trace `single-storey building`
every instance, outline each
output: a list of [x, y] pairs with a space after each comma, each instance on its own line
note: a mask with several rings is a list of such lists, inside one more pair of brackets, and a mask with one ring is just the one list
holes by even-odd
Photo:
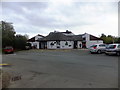
[[39, 49], [40, 49], [40, 45], [38, 39], [43, 38], [44, 38], [44, 36], [39, 34], [35, 36], [28, 40], [28, 43], [30, 43], [32, 47], [32, 48]]
[[[45, 37], [40, 35], [40, 37], [35, 39], [35, 40], [32, 41], [33, 46], [34, 45], [38, 45], [36, 47], [39, 49], [76, 49], [85, 48], [89, 48], [91, 45], [96, 44], [102, 44], [103, 42], [103, 40], [99, 38], [87, 33], [78, 35], [73, 34], [71, 31], [66, 30], [66, 32], [61, 32], [53, 31], [55, 32], [50, 32], [49, 35], [45, 36]], [[28, 40], [31, 41], [32, 37], [31, 39]]]
[[69, 36], [65, 35], [61, 32], [51, 32], [49, 35], [43, 38], [39, 39], [39, 42], [43, 44], [44, 44], [47, 49], [69, 49], [78, 48], [82, 48], [82, 39], [81, 35], [71, 35]]
[[83, 43], [83, 48], [85, 44], [85, 48], [89, 48], [91, 45], [98, 44], [103, 44], [103, 40], [102, 39], [87, 33], [83, 34], [81, 34], [83, 39], [82, 43], [83, 41], [82, 45]]

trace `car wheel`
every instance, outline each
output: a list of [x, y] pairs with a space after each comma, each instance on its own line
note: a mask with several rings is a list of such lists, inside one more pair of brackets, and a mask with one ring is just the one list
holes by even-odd
[[115, 53], [118, 55], [116, 56], [120, 56], [120, 52]]
[[98, 50], [97, 53], [100, 54], [101, 54], [101, 50]]

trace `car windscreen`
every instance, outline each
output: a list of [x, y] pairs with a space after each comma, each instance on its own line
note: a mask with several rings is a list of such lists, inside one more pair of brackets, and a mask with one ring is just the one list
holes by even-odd
[[115, 45], [109, 45], [108, 44], [107, 49], [113, 49], [117, 46]]

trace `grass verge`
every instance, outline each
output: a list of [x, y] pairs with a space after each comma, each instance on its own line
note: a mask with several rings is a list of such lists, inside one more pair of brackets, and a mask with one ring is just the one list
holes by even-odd
[[5, 72], [0, 69], [0, 81], [2, 82], [0, 86], [2, 88], [7, 88], [10, 84], [11, 75], [9, 73]]

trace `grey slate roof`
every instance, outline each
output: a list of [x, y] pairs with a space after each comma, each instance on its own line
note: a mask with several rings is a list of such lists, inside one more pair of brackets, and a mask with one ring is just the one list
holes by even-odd
[[66, 30], [66, 32], [62, 32], [60, 33], [69, 34], [74, 34], [70, 31]]
[[65, 41], [82, 41], [82, 36], [80, 35], [75, 35], [67, 36], [60, 32], [51, 32], [49, 35], [43, 38], [39, 39], [39, 41], [58, 41], [56, 40]]
[[[35, 42], [35, 36], [29, 39], [27, 40], [30, 42]], [[40, 36], [44, 38], [45, 36], [39, 34], [36, 36]]]
[[103, 40], [100, 38], [96, 37], [92, 35], [90, 35], [90, 40]]

